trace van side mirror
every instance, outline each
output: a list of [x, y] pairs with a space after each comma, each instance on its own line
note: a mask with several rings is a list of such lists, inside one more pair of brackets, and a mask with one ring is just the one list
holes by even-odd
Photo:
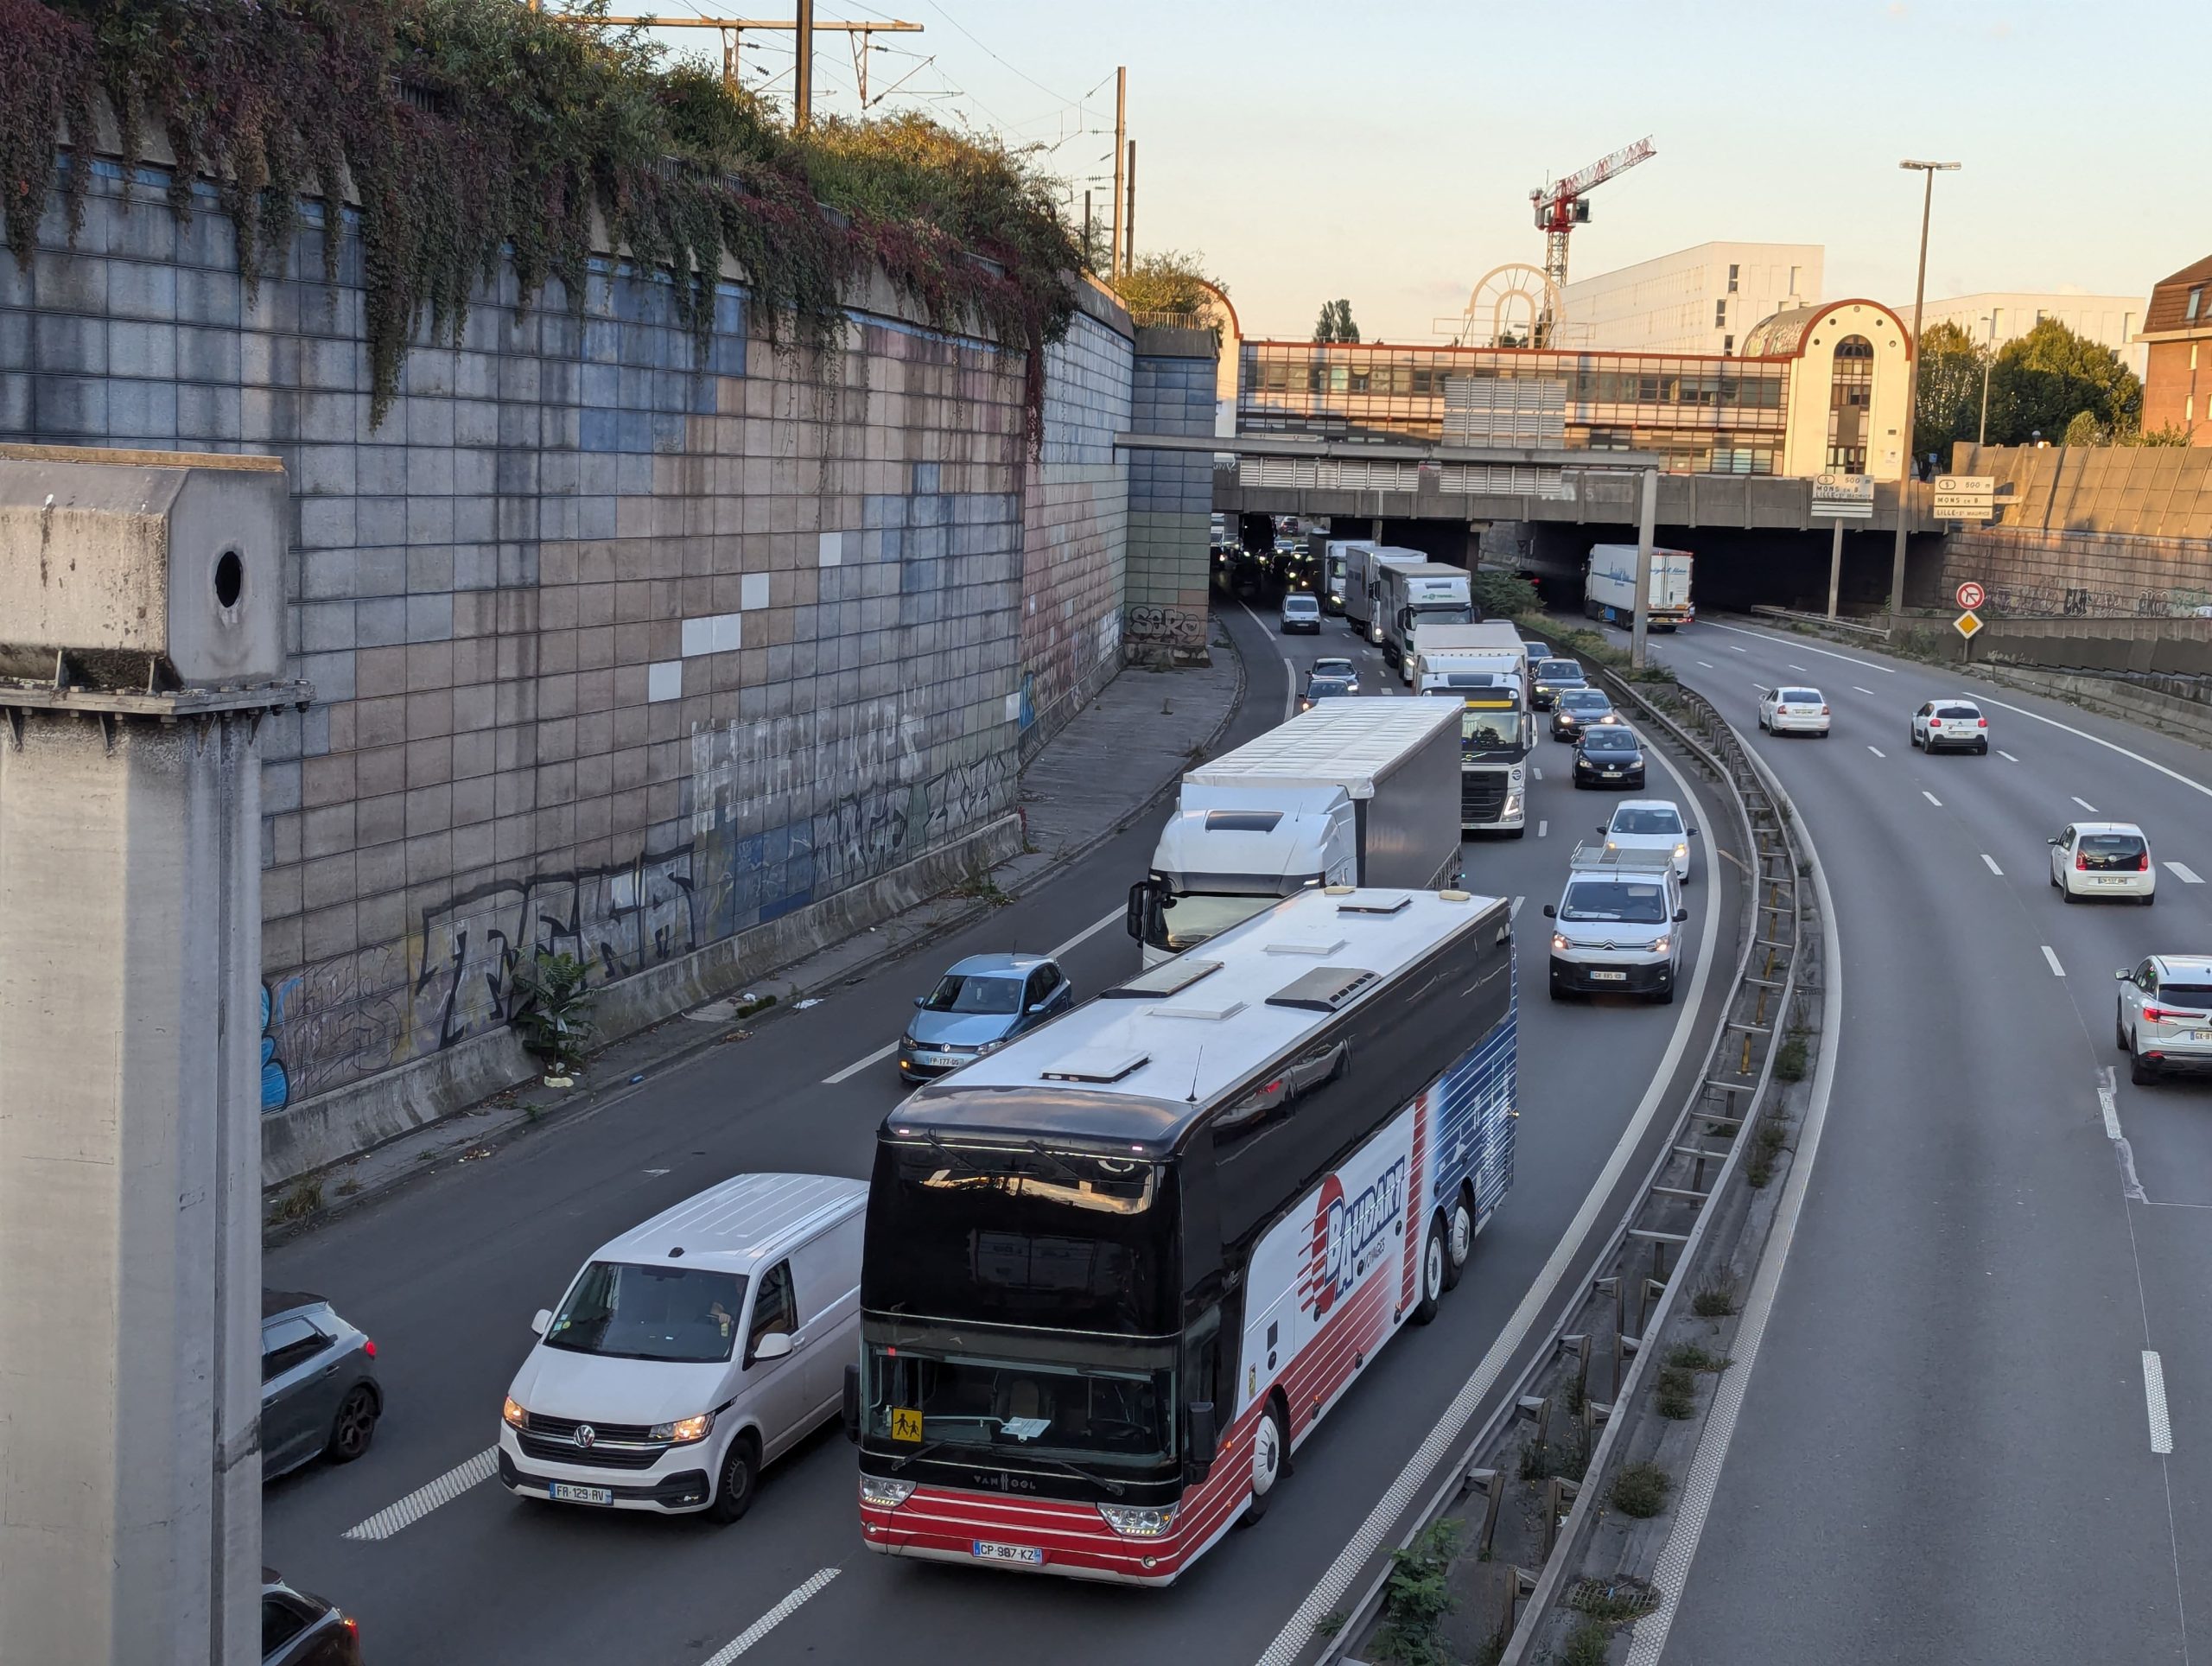
[[1609, 826], [1605, 824], [1599, 824], [1595, 830], [1598, 834], [1602, 836], [1608, 835], [1611, 830]]
[[541, 1338], [544, 1336], [550, 1328], [553, 1316], [550, 1309], [541, 1308], [535, 1313], [530, 1323], [530, 1326], [533, 1333]]
[[788, 1333], [771, 1332], [758, 1338], [751, 1346], [749, 1363], [762, 1363], [785, 1358], [792, 1352], [792, 1339]]
[[1542, 913], [1545, 918], [1551, 919], [1557, 919], [1557, 910], [1554, 905], [1547, 904], [1542, 906]]
[[1218, 1454], [1218, 1430], [1214, 1403], [1211, 1401], [1196, 1401], [1188, 1403], [1185, 1409], [1188, 1457], [1192, 1465], [1202, 1469], [1211, 1465]]
[[848, 1440], [857, 1444], [861, 1435], [861, 1366], [856, 1363], [848, 1363], [843, 1369], [842, 1392], [842, 1422]]
[[1692, 825], [1687, 830], [1687, 836], [1695, 837], [1699, 836], [1699, 829]]
[[1689, 911], [1686, 908], [1678, 908], [1673, 917], [1674, 922], [1679, 924], [1687, 922], [1690, 919]]

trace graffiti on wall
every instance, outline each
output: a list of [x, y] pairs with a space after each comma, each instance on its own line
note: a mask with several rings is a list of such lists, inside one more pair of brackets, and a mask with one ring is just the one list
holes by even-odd
[[1202, 649], [1205, 646], [1208, 618], [1205, 610], [1143, 605], [1128, 608], [1127, 639], [1134, 645]]

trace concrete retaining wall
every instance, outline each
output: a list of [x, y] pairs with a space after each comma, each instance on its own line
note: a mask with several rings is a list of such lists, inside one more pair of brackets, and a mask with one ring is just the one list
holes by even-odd
[[2005, 685], [2069, 700], [2088, 710], [2145, 725], [2202, 746], [2212, 747], [2212, 706], [2113, 678], [2009, 665], [1976, 668], [1980, 673]]
[[[1159, 667], [1205, 659], [1210, 627], [1210, 529], [1214, 493], [1212, 456], [1203, 453], [1137, 453], [1129, 461], [1129, 533], [1125, 645], [1129, 659]], [[1215, 395], [1218, 347], [1211, 331], [1149, 326], [1137, 332], [1132, 423], [1136, 431], [1170, 435], [1211, 435], [1215, 430]]]

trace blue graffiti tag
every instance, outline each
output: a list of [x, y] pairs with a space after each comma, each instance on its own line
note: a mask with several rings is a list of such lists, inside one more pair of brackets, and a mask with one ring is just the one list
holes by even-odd
[[283, 1109], [289, 1103], [289, 1074], [283, 1064], [275, 1057], [276, 1041], [270, 1033], [272, 1008], [270, 995], [265, 985], [260, 990], [261, 1108], [264, 1114]]

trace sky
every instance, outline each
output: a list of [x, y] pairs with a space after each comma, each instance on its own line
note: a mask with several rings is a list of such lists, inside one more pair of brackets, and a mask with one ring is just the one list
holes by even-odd
[[[899, 17], [923, 24], [921, 35], [879, 35], [869, 63], [873, 109], [918, 108], [1040, 146], [1044, 165], [1109, 212], [1115, 67], [1128, 67], [1129, 135], [1138, 142], [1137, 249], [1196, 251], [1230, 291], [1247, 335], [1308, 335], [1322, 300], [1345, 296], [1367, 338], [1428, 341], [1492, 266], [1543, 259], [1529, 190], [1649, 134], [1658, 154], [1591, 194], [1592, 222], [1573, 233], [1570, 276], [1589, 276], [1711, 239], [1824, 244], [1827, 296], [1910, 302], [1923, 176], [1898, 170], [1904, 156], [1961, 162], [1936, 179], [1927, 282], [1929, 299], [1988, 289], [2145, 295], [2156, 280], [2212, 251], [2212, 188], [2204, 182], [2212, 101], [2203, 77], [2212, 22], [2184, 0], [2107, 0], [2096, 5], [1930, 0], [1672, 0], [1660, 4], [1404, 0], [1122, 0], [1111, 6], [1017, 0], [817, 0], [818, 18]], [[850, 113], [858, 103], [847, 41], [825, 35], [817, 54], [817, 108]], [[747, 79], [789, 94], [790, 36], [747, 36]], [[708, 14], [781, 16], [785, 0], [685, 0]], [[709, 31], [668, 37], [720, 51]]]

